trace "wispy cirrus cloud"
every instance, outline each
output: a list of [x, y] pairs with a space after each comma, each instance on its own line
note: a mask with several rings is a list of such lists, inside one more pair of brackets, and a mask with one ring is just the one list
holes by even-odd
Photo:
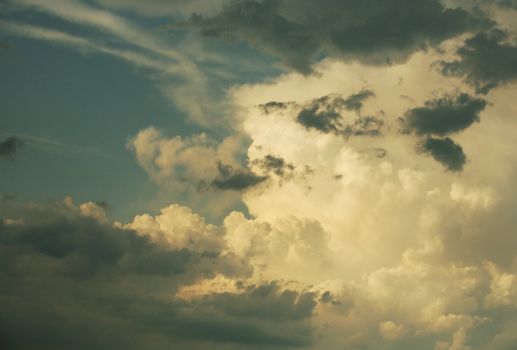
[[[124, 61], [129, 64], [151, 70], [151, 76], [157, 83], [166, 98], [179, 109], [185, 112], [191, 121], [205, 126], [224, 125], [221, 113], [214, 115], [213, 106], [219, 106], [218, 110], [225, 109], [218, 95], [221, 90], [213, 87], [220, 82], [208, 78], [207, 73], [198, 65], [193, 57], [196, 53], [190, 51], [187, 56], [174, 47], [181, 45], [165, 39], [163, 31], [148, 31], [126, 19], [109, 11], [94, 7], [82, 1], [71, 1], [53, 0], [49, 1], [31, 0], [21, 0], [10, 5], [21, 11], [36, 11], [46, 15], [59, 18], [73, 25], [84, 26], [97, 30], [99, 34], [83, 35], [73, 34], [71, 30], [56, 29], [17, 21], [0, 20], [0, 29], [9, 34], [60, 44], [78, 51], [108, 55]], [[107, 40], [106, 34], [117, 41]], [[204, 58], [210, 59], [211, 55]]]

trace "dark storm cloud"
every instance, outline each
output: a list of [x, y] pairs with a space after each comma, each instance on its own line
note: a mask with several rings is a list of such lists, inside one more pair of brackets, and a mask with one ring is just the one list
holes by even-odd
[[288, 66], [300, 72], [307, 73], [311, 71], [310, 65], [323, 55], [359, 61], [369, 64], [391, 64], [405, 61], [414, 52], [439, 43], [444, 40], [465, 32], [489, 27], [492, 23], [480, 15], [475, 15], [459, 8], [453, 9], [445, 8], [439, 0], [366, 0], [362, 1], [350, 0], [267, 0], [261, 1], [244, 0], [233, 2], [223, 8], [220, 13], [212, 17], [205, 17], [195, 14], [190, 21], [190, 26], [199, 28], [204, 35], [247, 42], [251, 45], [277, 56]]
[[463, 170], [464, 165], [467, 159], [461, 146], [448, 137], [442, 139], [429, 137], [419, 144], [419, 151], [429, 154], [437, 161], [449, 170], [455, 172]]
[[456, 96], [449, 95], [433, 100], [427, 101], [423, 107], [419, 107], [408, 110], [402, 120], [404, 127], [404, 132], [409, 133], [413, 132], [419, 135], [432, 134], [442, 136], [461, 131], [467, 128], [475, 122], [478, 122], [480, 118], [479, 113], [484, 110], [487, 104], [485, 100], [462, 93]]
[[457, 54], [460, 59], [450, 62], [440, 62], [442, 73], [446, 75], [462, 77], [480, 93], [486, 94], [493, 88], [513, 82], [517, 81], [517, 46], [506, 42], [508, 35], [503, 31], [495, 29], [487, 32], [482, 32], [465, 41], [464, 45], [457, 50]]
[[22, 146], [23, 146], [23, 141], [20, 139], [16, 137], [12, 136], [13, 137], [9, 137], [3, 141], [0, 141], [0, 157], [7, 157], [11, 159], [14, 159]]
[[212, 181], [212, 186], [218, 189], [225, 190], [234, 190], [238, 191], [247, 189], [256, 185], [266, 180], [268, 177], [257, 175], [246, 169], [234, 169], [233, 167], [219, 163], [218, 168], [219, 173], [217, 177]]
[[[289, 291], [278, 282], [247, 286], [241, 282], [236, 293], [211, 294], [190, 300], [174, 298], [175, 293], [183, 286], [190, 285], [204, 278], [220, 274], [229, 278], [246, 278], [252, 273], [247, 263], [223, 251], [222, 245], [214, 251], [192, 251], [188, 249], [173, 249], [166, 245], [160, 245], [131, 230], [120, 229], [81, 215], [77, 209], [60, 203], [43, 206], [32, 204], [20, 206], [5, 202], [1, 204], [0, 237], [0, 344], [7, 349], [144, 349], [158, 350], [174, 348], [205, 349], [255, 349], [259, 347], [286, 349], [312, 344], [313, 338], [310, 320], [319, 296], [313, 293]], [[13, 214], [15, 219], [5, 219], [7, 213]]]

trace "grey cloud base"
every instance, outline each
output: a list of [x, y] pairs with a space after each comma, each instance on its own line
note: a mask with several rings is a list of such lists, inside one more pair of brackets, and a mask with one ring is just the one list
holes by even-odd
[[246, 42], [255, 47], [266, 51], [278, 57], [289, 67], [304, 73], [311, 73], [311, 64], [315, 62], [320, 54], [376, 65], [404, 62], [414, 52], [436, 44], [462, 33], [489, 27], [492, 23], [482, 15], [475, 15], [459, 8], [452, 9], [446, 8], [437, 0], [423, 0], [418, 2], [406, 0], [392, 0], [388, 1], [372, 0], [358, 2], [351, 0], [328, 0], [315, 2], [307, 0], [266, 0], [262, 1], [245, 0], [235, 1], [224, 7], [220, 13], [211, 17], [194, 15], [188, 24], [195, 28], [199, 28], [204, 35]]
[[190, 301], [172, 298], [181, 287], [216, 274], [220, 274], [237, 280], [249, 276], [251, 268], [246, 262], [222, 252], [222, 246], [207, 250], [175, 249], [155, 243], [148, 238], [128, 229], [120, 229], [79, 214], [75, 209], [60, 203], [43, 206], [30, 205], [30, 209], [5, 201], [1, 203], [3, 213], [18, 217], [15, 221], [3, 220], [0, 224], [0, 323], [0, 343], [3, 349], [163, 349], [173, 347], [200, 349], [255, 348], [259, 346], [289, 348], [312, 343], [311, 327], [308, 322], [316, 305], [317, 296], [313, 293], [290, 291], [277, 282], [261, 285], [236, 285], [240, 291], [209, 295]]

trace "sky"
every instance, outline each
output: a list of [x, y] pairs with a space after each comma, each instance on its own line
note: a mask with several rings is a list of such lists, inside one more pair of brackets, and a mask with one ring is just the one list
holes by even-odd
[[507, 0], [0, 0], [0, 337], [0, 348], [10, 350], [110, 349], [319, 350], [513, 350], [517, 348], [517, 106], [517, 1]]

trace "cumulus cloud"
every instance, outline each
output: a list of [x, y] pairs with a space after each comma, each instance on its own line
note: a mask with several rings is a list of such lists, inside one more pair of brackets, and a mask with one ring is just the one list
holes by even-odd
[[286, 65], [298, 71], [306, 73], [311, 71], [311, 65], [319, 54], [364, 62], [370, 64], [387, 64], [403, 62], [414, 52], [462, 33], [489, 26], [491, 21], [479, 15], [475, 15], [460, 8], [445, 8], [438, 0], [425, 0], [418, 3], [402, 0], [388, 2], [375, 0], [361, 2], [328, 0], [316, 3], [311, 1], [287, 0], [271, 0], [261, 1], [247, 0], [233, 2], [223, 8], [220, 13], [213, 16], [204, 16], [196, 15], [191, 18], [190, 25], [199, 28], [204, 35], [244, 41], [281, 58]]
[[[103, 205], [89, 201], [75, 206], [69, 197], [62, 203], [34, 204], [0, 200], [0, 341], [9, 347], [29, 349], [116, 348], [161, 350], [172, 347], [195, 349], [369, 349], [502, 350], [516, 346], [517, 277], [515, 195], [517, 128], [513, 99], [515, 88], [493, 90], [489, 102], [477, 96], [461, 77], [449, 77], [429, 68], [433, 62], [447, 60], [449, 52], [421, 49], [484, 25], [477, 15], [433, 1], [409, 2], [405, 1], [329, 2], [287, 1], [242, 1], [229, 4], [219, 15], [191, 19], [207, 34], [249, 40], [284, 59], [299, 71], [313, 70], [319, 74], [307, 75], [290, 72], [262, 83], [233, 86], [226, 98], [235, 106], [232, 128], [244, 134], [216, 140], [206, 134], [169, 136], [155, 127], [142, 130], [127, 142], [138, 162], [168, 199], [168, 204], [156, 213], [143, 213], [126, 222], [110, 222]], [[215, 222], [198, 210], [170, 202], [182, 191], [198, 191], [204, 203], [216, 196], [215, 207], [227, 205], [226, 192], [237, 193], [247, 210], [234, 211]], [[333, 57], [311, 67], [314, 58], [325, 49]], [[451, 171], [443, 171], [437, 161]]]
[[[318, 325], [319, 341], [313, 348], [364, 348], [497, 349], [515, 341], [507, 331], [515, 318], [502, 315], [514, 307], [515, 253], [502, 247], [515, 241], [511, 234], [514, 221], [506, 208], [515, 201], [506, 194], [513, 185], [499, 180], [515, 174], [515, 167], [507, 162], [515, 159], [507, 142], [514, 144], [515, 121], [511, 116], [512, 106], [504, 92], [495, 94], [493, 105], [470, 94], [444, 91], [444, 78], [434, 71], [418, 72], [407, 66], [386, 68], [370, 75], [360, 66], [332, 62], [322, 65], [320, 77], [282, 76], [275, 81], [253, 86], [243, 86], [233, 92], [235, 100], [249, 108], [243, 118], [244, 129], [253, 141], [247, 151], [252, 165], [266, 164], [267, 156], [273, 156], [271, 168], [285, 169], [285, 164], [291, 164], [294, 171], [307, 167], [312, 170], [304, 176], [276, 177], [273, 169], [268, 186], [257, 192], [245, 193], [243, 197], [253, 220], [234, 213], [225, 219], [228, 245], [240, 256], [247, 257], [266, 276], [273, 279], [285, 276], [310, 282], [321, 293], [313, 322]], [[334, 112], [357, 117], [355, 111], [333, 109], [338, 96], [351, 96], [362, 90], [365, 84], [377, 96], [365, 102], [360, 111], [361, 115], [383, 114], [383, 137], [346, 139], [334, 131], [342, 126]], [[316, 118], [321, 115], [326, 131], [304, 125], [298, 119], [301, 111], [310, 109], [313, 103], [321, 104], [311, 115]], [[417, 140], [398, 131], [400, 115], [405, 115]], [[415, 144], [451, 171], [445, 173], [431, 161], [414, 151]], [[504, 137], [495, 149], [480, 141], [487, 138], [494, 140]], [[312, 232], [310, 244], [301, 244], [305, 238], [295, 233]], [[484, 163], [494, 157], [498, 159], [491, 170]], [[375, 149], [386, 150], [383, 158], [374, 157]], [[324, 104], [311, 96], [331, 96]], [[463, 147], [472, 155], [468, 168]], [[409, 78], [400, 83], [400, 70]], [[462, 146], [450, 139], [455, 134]], [[463, 168], [461, 178], [453, 173]], [[421, 84], [422, 79], [431, 82], [426, 87]], [[296, 266], [304, 272], [297, 275]], [[398, 99], [403, 94], [411, 99]]]
[[[318, 293], [291, 289], [282, 282], [238, 282], [249, 277], [253, 269], [246, 260], [238, 257], [225, 247], [224, 230], [205, 224], [204, 220], [185, 207], [171, 206], [155, 217], [137, 217], [130, 225], [112, 224], [89, 214], [93, 203], [83, 204], [76, 208], [69, 197], [63, 202], [46, 205], [2, 203], [2, 212], [13, 215], [11, 219], [4, 218], [0, 224], [0, 249], [3, 257], [0, 262], [2, 317], [2, 344], [10, 348], [36, 349], [43, 347], [55, 349], [93, 347], [104, 349], [116, 347], [161, 349], [180, 344], [194, 348], [226, 349], [234, 345], [246, 349], [258, 346], [301, 347], [312, 343], [312, 328], [309, 322], [317, 304]], [[237, 286], [233, 292], [217, 293], [213, 291], [189, 300], [173, 297], [182, 288], [217, 275], [232, 279]]]
[[255, 174], [239, 161], [241, 142], [240, 137], [229, 137], [217, 144], [205, 134], [201, 134], [186, 138], [179, 136], [168, 138], [153, 126], [140, 131], [134, 138], [129, 140], [127, 146], [134, 151], [140, 165], [156, 182], [169, 182], [181, 186], [193, 185], [199, 190], [204, 190], [212, 188], [223, 190], [244, 190], [265, 181], [267, 177]]

